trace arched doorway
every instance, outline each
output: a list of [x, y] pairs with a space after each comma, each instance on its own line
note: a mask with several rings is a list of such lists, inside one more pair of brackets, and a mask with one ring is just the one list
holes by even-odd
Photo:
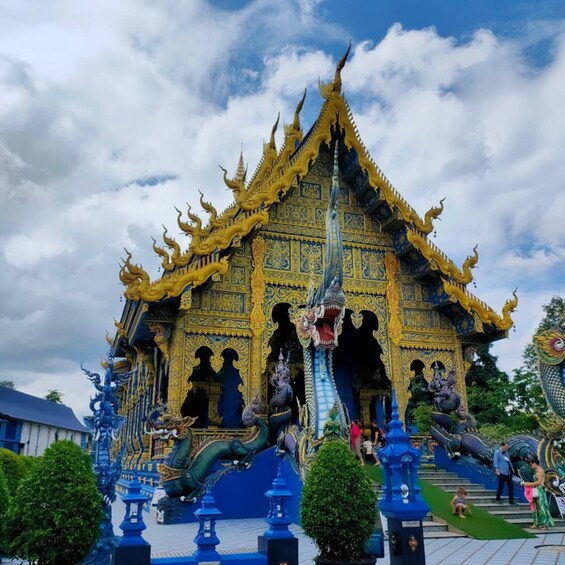
[[405, 414], [405, 426], [407, 430], [413, 433], [417, 432], [425, 434], [429, 433], [428, 429], [422, 430], [418, 429], [414, 420], [414, 412], [421, 406], [429, 406], [431, 409], [431, 402], [432, 396], [428, 390], [428, 383], [424, 377], [425, 365], [421, 360], [417, 359], [411, 362], [410, 369], [412, 373], [408, 390], [411, 395], [408, 402]]
[[292, 406], [293, 420], [297, 422], [298, 416], [298, 404], [305, 405], [304, 373], [303, 350], [296, 333], [296, 329], [294, 324], [290, 319], [289, 311], [292, 306], [288, 303], [279, 303], [274, 306], [272, 312], [272, 320], [277, 324], [277, 328], [273, 333], [269, 341], [270, 353], [267, 359], [267, 365], [265, 378], [268, 384], [267, 401], [269, 401], [275, 391], [269, 381], [282, 350], [285, 360], [290, 352], [289, 363], [294, 395]]
[[374, 335], [378, 327], [378, 317], [371, 311], [361, 311], [363, 319], [360, 327], [356, 328], [353, 323], [351, 310], [346, 310], [338, 347], [333, 351], [333, 359], [334, 375], [338, 392], [342, 401], [346, 406], [351, 418], [360, 418], [364, 426], [368, 426], [371, 420], [376, 420], [379, 426], [383, 427], [390, 417], [390, 403], [391, 387], [381, 357], [383, 351]]
[[223, 361], [221, 369], [217, 372], [212, 368], [211, 359], [213, 352], [207, 347], [201, 347], [195, 353], [195, 357], [199, 359], [199, 363], [188, 378], [192, 385], [181, 407], [181, 416], [197, 417], [194, 427], [199, 428], [215, 427], [228, 428], [237, 428], [242, 427], [241, 416], [243, 405], [243, 397], [238, 386], [243, 383], [239, 373], [233, 363], [238, 360], [237, 352], [230, 348], [224, 350], [221, 354]]

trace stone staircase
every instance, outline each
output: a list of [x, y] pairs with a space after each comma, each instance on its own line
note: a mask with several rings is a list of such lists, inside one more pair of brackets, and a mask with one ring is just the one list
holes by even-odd
[[[472, 506], [484, 509], [490, 513], [497, 516], [530, 532], [535, 533], [540, 531], [527, 528], [532, 522], [532, 514], [528, 503], [519, 503], [515, 506], [509, 506], [507, 496], [503, 496], [503, 503], [496, 502], [496, 491], [487, 489], [483, 486], [472, 483], [465, 479], [461, 479], [455, 474], [439, 469], [424, 468], [419, 470], [419, 477], [428, 481], [442, 489], [454, 494], [459, 487], [464, 487], [468, 494], [468, 499]], [[565, 520], [554, 518], [556, 526], [549, 531], [553, 533], [565, 532]]]

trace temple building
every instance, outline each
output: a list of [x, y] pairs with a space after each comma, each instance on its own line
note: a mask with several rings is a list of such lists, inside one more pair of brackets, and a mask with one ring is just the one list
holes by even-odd
[[256, 171], [248, 179], [242, 155], [233, 178], [224, 171], [224, 182], [233, 192], [234, 202], [220, 214], [202, 194], [200, 202], [207, 215], [201, 218], [190, 209], [178, 212], [177, 225], [189, 238], [178, 242], [165, 231], [162, 243], [154, 242], [154, 250], [161, 260], [162, 276], [154, 281], [129, 253], [120, 271], [126, 302], [112, 345], [116, 371], [133, 372], [121, 390], [122, 413], [127, 417], [121, 441], [125, 448], [124, 468], [154, 471], [170, 447], [166, 439], [153, 439], [144, 426], [149, 413], [160, 405], [166, 405], [168, 413], [193, 417], [194, 450], [214, 438], [243, 437], [242, 410], [257, 394], [266, 410], [273, 391], [268, 379], [282, 351], [291, 368], [295, 417], [305, 401], [303, 356], [295, 325], [299, 309], [304, 305], [312, 282], [317, 283], [323, 273], [326, 241], [326, 218], [336, 143], [339, 172], [338, 212], [343, 246], [343, 290], [346, 297], [345, 316], [333, 358], [335, 385], [351, 419], [358, 416], [365, 424], [376, 418], [382, 426], [390, 412], [391, 387], [395, 387], [400, 415], [406, 414], [415, 378], [426, 384], [432, 377], [433, 367], [456, 371], [457, 391], [466, 405], [465, 376], [475, 346], [504, 338], [513, 323], [510, 316], [517, 304], [517, 295], [508, 300], [499, 314], [467, 290], [478, 255], [475, 247], [460, 268], [430, 241], [433, 223], [443, 210], [442, 201], [420, 216], [389, 182], [364, 146], [341, 88], [341, 59], [332, 82], [319, 85], [322, 102], [318, 117], [305, 134], [300, 121], [301, 99], [291, 122], [285, 127], [282, 147], [275, 145], [276, 120]]

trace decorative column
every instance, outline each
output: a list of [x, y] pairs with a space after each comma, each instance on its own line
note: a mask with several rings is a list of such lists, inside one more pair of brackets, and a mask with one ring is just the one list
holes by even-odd
[[114, 555], [113, 565], [149, 565], [151, 560], [151, 545], [143, 539], [142, 533], [146, 528], [143, 518], [143, 506], [148, 502], [148, 497], [141, 492], [142, 486], [136, 475], [129, 485], [128, 494], [122, 497], [122, 499], [126, 507], [126, 513], [124, 519], [120, 525], [123, 535], [121, 540], [119, 546], [115, 548]]
[[199, 521], [199, 529], [194, 541], [198, 547], [193, 556], [198, 563], [203, 562], [220, 562], [220, 556], [215, 547], [221, 542], [216, 534], [215, 525], [216, 521], [222, 513], [215, 507], [215, 501], [212, 495], [210, 485], [208, 485], [204, 496], [202, 500], [202, 507], [193, 512]]
[[425, 565], [425, 558], [422, 520], [429, 510], [420, 493], [417, 475], [421, 451], [411, 446], [409, 434], [403, 431], [403, 423], [399, 418], [398, 407], [395, 390], [393, 388], [392, 405], [392, 418], [389, 425], [390, 430], [387, 436], [387, 446], [377, 452], [383, 468], [385, 479], [384, 495], [379, 502], [380, 511], [388, 518], [390, 565], [402, 565], [408, 563]]
[[104, 515], [100, 528], [100, 535], [82, 565], [104, 565], [109, 562], [113, 549], [120, 539], [114, 533], [112, 523], [112, 504], [116, 498], [115, 485], [121, 474], [122, 468], [121, 451], [112, 462], [111, 451], [114, 441], [118, 439], [118, 433], [124, 422], [124, 417], [117, 414], [120, 408], [119, 401], [116, 394], [116, 389], [133, 373], [117, 376], [113, 375], [113, 358], [110, 351], [104, 364], [105, 372], [103, 380], [98, 373], [93, 373], [81, 367], [83, 371], [94, 386], [97, 392], [90, 404], [93, 415], [85, 418], [85, 422], [92, 434], [93, 442], [91, 456], [93, 463], [93, 470], [96, 476], [98, 489], [102, 496]]
[[388, 332], [390, 343], [390, 361], [391, 379], [392, 387], [396, 389], [398, 406], [401, 414], [405, 413], [408, 401], [408, 383], [404, 382], [405, 376], [402, 371], [401, 354], [402, 326], [400, 314], [399, 295], [397, 279], [399, 264], [394, 252], [386, 251], [384, 260], [387, 278], [387, 301], [388, 323]]
[[272, 488], [264, 494], [269, 500], [269, 511], [266, 521], [269, 527], [262, 536], [258, 537], [258, 552], [267, 556], [267, 565], [278, 565], [283, 562], [289, 565], [298, 565], [298, 540], [288, 528], [291, 522], [287, 508], [287, 501], [294, 495], [288, 489], [282, 474], [281, 461], [279, 461], [277, 474], [273, 482]]
[[265, 329], [266, 319], [263, 309], [266, 285], [264, 272], [263, 268], [266, 249], [266, 244], [264, 238], [257, 236], [251, 243], [253, 271], [251, 275], [251, 301], [252, 307], [250, 315], [251, 344], [250, 365], [248, 375], [248, 382], [244, 383], [245, 389], [245, 398], [246, 404], [250, 403], [256, 394], [260, 395], [261, 391], [262, 357], [262, 335]]

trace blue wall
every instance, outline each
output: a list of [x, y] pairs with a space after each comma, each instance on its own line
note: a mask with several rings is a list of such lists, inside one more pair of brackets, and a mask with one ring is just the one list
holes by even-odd
[[2, 418], [0, 421], [0, 448], [5, 448], [12, 451], [17, 454], [21, 453], [22, 446], [21, 439], [22, 423], [18, 421], [7, 418]]
[[[473, 483], [485, 486], [487, 489], [496, 490], [498, 485], [497, 476], [493, 469], [486, 467], [475, 460], [467, 456], [461, 456], [457, 458], [450, 459], [443, 448], [436, 446], [434, 450], [434, 454], [435, 462], [437, 467], [455, 473], [460, 477], [469, 479]], [[516, 482], [514, 482], [514, 496], [516, 501], [527, 502], [524, 496], [524, 489]], [[503, 496], [507, 496], [506, 486], [503, 492]]]
[[[230, 472], [225, 475], [211, 488], [216, 504], [216, 508], [222, 512], [220, 519], [266, 518], [268, 513], [268, 500], [265, 496], [266, 492], [271, 489], [281, 459], [275, 455], [275, 447], [262, 452], [256, 456], [250, 469]], [[289, 514], [294, 523], [299, 523], [299, 501], [302, 488], [302, 484], [296, 472], [287, 461], [282, 461], [282, 472], [288, 488], [294, 495], [289, 502]], [[188, 502], [184, 504], [182, 514], [167, 523], [187, 523], [196, 522], [195, 511], [201, 507], [201, 498], [193, 503]], [[222, 469], [222, 465], [218, 462], [213, 468], [213, 472]]]

